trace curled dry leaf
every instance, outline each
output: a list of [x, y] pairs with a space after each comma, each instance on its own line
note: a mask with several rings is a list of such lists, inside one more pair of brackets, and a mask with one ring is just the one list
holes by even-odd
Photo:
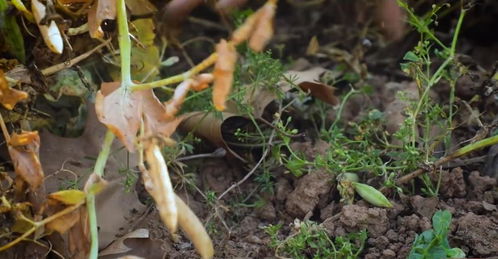
[[76, 210], [77, 214], [77, 219], [76, 223], [69, 229], [68, 234], [68, 240], [70, 256], [69, 258], [73, 258], [78, 259], [88, 258], [90, 247], [90, 237], [88, 215], [86, 206], [82, 206]]
[[12, 110], [17, 103], [18, 102], [27, 98], [29, 96], [26, 92], [10, 88], [4, 74], [2, 70], [0, 70], [0, 102], [6, 109], [11, 110]]
[[207, 88], [212, 81], [213, 83], [214, 78], [213, 74], [209, 73], [202, 73], [204, 74], [200, 74], [195, 77], [195, 80], [191, 87], [193, 91], [201, 91]]
[[97, 92], [95, 105], [97, 114], [99, 121], [105, 125], [110, 130], [111, 130], [130, 152], [134, 152], [136, 136], [141, 123], [142, 107], [143, 91], [137, 91], [131, 92], [119, 87], [120, 83], [118, 82], [112, 82], [110, 83], [103, 83], [100, 91]]
[[[23, 132], [20, 134], [14, 133], [11, 138], [11, 141], [18, 143], [25, 143], [25, 145], [19, 146], [13, 146], [9, 145], [8, 150], [13, 163], [16, 174], [29, 184], [30, 188], [34, 190], [36, 189], [43, 183], [44, 175], [39, 159], [39, 155], [40, 139], [37, 131], [33, 132]], [[35, 134], [34, 137], [25, 138], [24, 135], [30, 135]], [[23, 141], [19, 141], [19, 139], [30, 139], [30, 142]]]
[[147, 190], [155, 200], [161, 218], [171, 233], [175, 233], [177, 228], [178, 220], [178, 213], [175, 201], [175, 195], [169, 176], [168, 170], [160, 149], [155, 140], [148, 142], [145, 148], [145, 158], [150, 167], [149, 170], [142, 168], [143, 173], [144, 185]]
[[303, 91], [308, 92], [314, 97], [329, 104], [334, 105], [338, 104], [339, 102], [338, 98], [335, 95], [335, 88], [326, 84], [320, 83], [318, 80], [320, 79], [320, 75], [327, 71], [325, 68], [319, 67], [314, 67], [304, 71], [289, 71], [285, 73], [286, 77], [293, 79], [293, 83], [300, 87]]
[[105, 20], [114, 20], [116, 16], [116, 0], [96, 0], [92, 7], [88, 12], [88, 21], [89, 33], [92, 38], [103, 38], [104, 33], [101, 27], [101, 23]]
[[275, 15], [276, 8], [276, 4], [272, 1], [268, 1], [258, 12], [259, 13], [255, 27], [254, 31], [251, 36], [249, 42], [249, 47], [255, 51], [259, 52], [264, 48], [273, 35], [273, 19]]
[[172, 98], [166, 102], [164, 103], [165, 107], [165, 115], [167, 118], [171, 118], [175, 116], [177, 114], [181, 107], [185, 99], [185, 98], [189, 91], [192, 86], [194, 85], [195, 81], [192, 79], [187, 79], [181, 83], [176, 87]]
[[42, 3], [37, 0], [31, 0], [31, 6], [33, 15], [44, 41], [48, 48], [53, 52], [57, 54], [62, 54], [63, 50], [63, 42], [61, 34], [57, 25], [54, 20], [50, 21], [49, 25], [44, 25], [40, 24], [41, 20], [45, 17], [46, 13], [46, 7]]
[[175, 117], [172, 115], [167, 115], [167, 111], [165, 107], [154, 94], [152, 90], [143, 90], [143, 108], [144, 132], [145, 138], [155, 137], [168, 138], [173, 134], [180, 123], [183, 119], [183, 117]]
[[184, 203], [182, 199], [175, 195], [176, 205], [178, 209], [178, 222], [181, 228], [187, 237], [191, 240], [195, 247], [197, 251], [201, 256], [203, 258], [213, 258], [214, 254], [214, 250], [213, 246], [212, 241], [206, 231], [202, 223], [191, 209]]
[[150, 237], [149, 232], [149, 230], [144, 228], [139, 228], [115, 240], [107, 247], [99, 253], [99, 256], [113, 255], [132, 251], [132, 248], [131, 248], [125, 244], [125, 241], [131, 239], [146, 239]]
[[59, 217], [51, 221], [45, 225], [46, 228], [59, 232], [60, 234], [64, 234], [65, 233], [77, 223], [80, 219], [80, 214], [79, 209], [77, 209], [65, 215]]
[[225, 109], [225, 102], [227, 97], [230, 92], [233, 81], [233, 74], [235, 67], [235, 63], [237, 58], [237, 54], [233, 43], [227, 42], [226, 40], [222, 39], [216, 47], [216, 51], [218, 54], [218, 58], [216, 62], [213, 74], [214, 76], [213, 97], [213, 101], [214, 105], [217, 110], [222, 111]]

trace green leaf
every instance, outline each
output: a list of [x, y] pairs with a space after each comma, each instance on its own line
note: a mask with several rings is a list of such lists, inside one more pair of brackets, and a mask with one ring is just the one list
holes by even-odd
[[465, 258], [466, 255], [465, 254], [460, 248], [452, 248], [447, 251], [447, 257], [452, 258]]
[[405, 60], [409, 61], [416, 62], [420, 61], [420, 59], [414, 52], [410, 51], [408, 51], [403, 58]]
[[449, 229], [451, 223], [451, 219], [452, 217], [450, 212], [446, 210], [442, 211], [437, 211], [434, 215], [432, 219], [432, 220], [433, 227], [438, 236], [439, 235], [446, 235]]
[[18, 59], [20, 62], [24, 63], [25, 59], [24, 40], [21, 32], [16, 20], [16, 16], [11, 14], [7, 14], [8, 10], [8, 4], [6, 0], [0, 0], [0, 34], [2, 35], [4, 43], [7, 48], [8, 52]]
[[373, 187], [368, 185], [354, 182], [352, 182], [352, 184], [356, 192], [365, 200], [373, 205], [381, 207], [386, 207], [390, 208], [393, 206], [390, 202], [381, 192], [377, 190]]

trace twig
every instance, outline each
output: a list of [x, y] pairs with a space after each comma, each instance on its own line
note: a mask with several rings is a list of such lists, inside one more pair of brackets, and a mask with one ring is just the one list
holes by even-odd
[[60, 63], [41, 70], [41, 72], [44, 76], [48, 76], [58, 72], [63, 69], [68, 68], [74, 65], [87, 58], [95, 52], [99, 50], [109, 43], [110, 43], [111, 39], [108, 40], [103, 42], [94, 48], [89, 51], [82, 54], [72, 59], [67, 62]]
[[[256, 170], [261, 164], [264, 160], [268, 154], [270, 150], [269, 146], [264, 152], [259, 160], [255, 166], [247, 173], [245, 177], [236, 183], [232, 185], [220, 195], [217, 199], [220, 200], [228, 193], [243, 183], [253, 175]], [[272, 142], [275, 135], [275, 130], [272, 130], [268, 143], [271, 143], [269, 144], [270, 146]]]

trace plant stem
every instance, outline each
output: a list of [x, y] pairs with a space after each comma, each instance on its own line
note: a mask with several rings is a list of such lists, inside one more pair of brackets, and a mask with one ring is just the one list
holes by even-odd
[[[97, 259], [98, 255], [98, 236], [97, 221], [95, 203], [95, 194], [92, 192], [87, 193], [86, 201], [89, 220], [90, 233], [91, 237], [91, 245], [89, 255], [89, 259]], [[94, 174], [101, 176], [103, 175], [106, 162], [109, 156], [112, 143], [114, 139], [114, 134], [109, 130], [107, 130], [105, 135], [103, 144], [96, 161], [94, 169]]]
[[[200, 63], [188, 71], [180, 74], [163, 79], [151, 82], [139, 84], [135, 84], [129, 88], [133, 91], [150, 89], [160, 87], [176, 83], [179, 83], [190, 77], [199, 73], [203, 70], [207, 68], [215, 63], [218, 57], [217, 53], [215, 52], [205, 59]], [[167, 88], [162, 88], [172, 92], [174, 90]]]
[[119, 37], [118, 37], [120, 53], [121, 76], [122, 86], [127, 88], [133, 84], [131, 78], [131, 41], [129, 36], [129, 32], [127, 20], [125, 0], [117, 0], [116, 6], [117, 10], [117, 15], [118, 29]]

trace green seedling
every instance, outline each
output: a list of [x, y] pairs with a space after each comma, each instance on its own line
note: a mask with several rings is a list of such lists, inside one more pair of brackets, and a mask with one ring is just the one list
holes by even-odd
[[445, 211], [437, 211], [432, 218], [433, 229], [428, 230], [419, 235], [417, 235], [409, 255], [407, 259], [432, 259], [455, 258], [464, 258], [465, 254], [460, 248], [451, 248], [448, 241], [448, 234], [451, 222], [452, 216], [449, 211], [443, 210]]
[[352, 259], [357, 258], [362, 251], [367, 238], [367, 234], [365, 230], [343, 236], [336, 237], [332, 240], [322, 226], [310, 221], [297, 223], [295, 227], [298, 231], [283, 240], [279, 239], [279, 231], [283, 225], [269, 225], [266, 229], [266, 233], [271, 236], [270, 246], [276, 249], [276, 257], [287, 256], [300, 259], [308, 258], [321, 259]]

